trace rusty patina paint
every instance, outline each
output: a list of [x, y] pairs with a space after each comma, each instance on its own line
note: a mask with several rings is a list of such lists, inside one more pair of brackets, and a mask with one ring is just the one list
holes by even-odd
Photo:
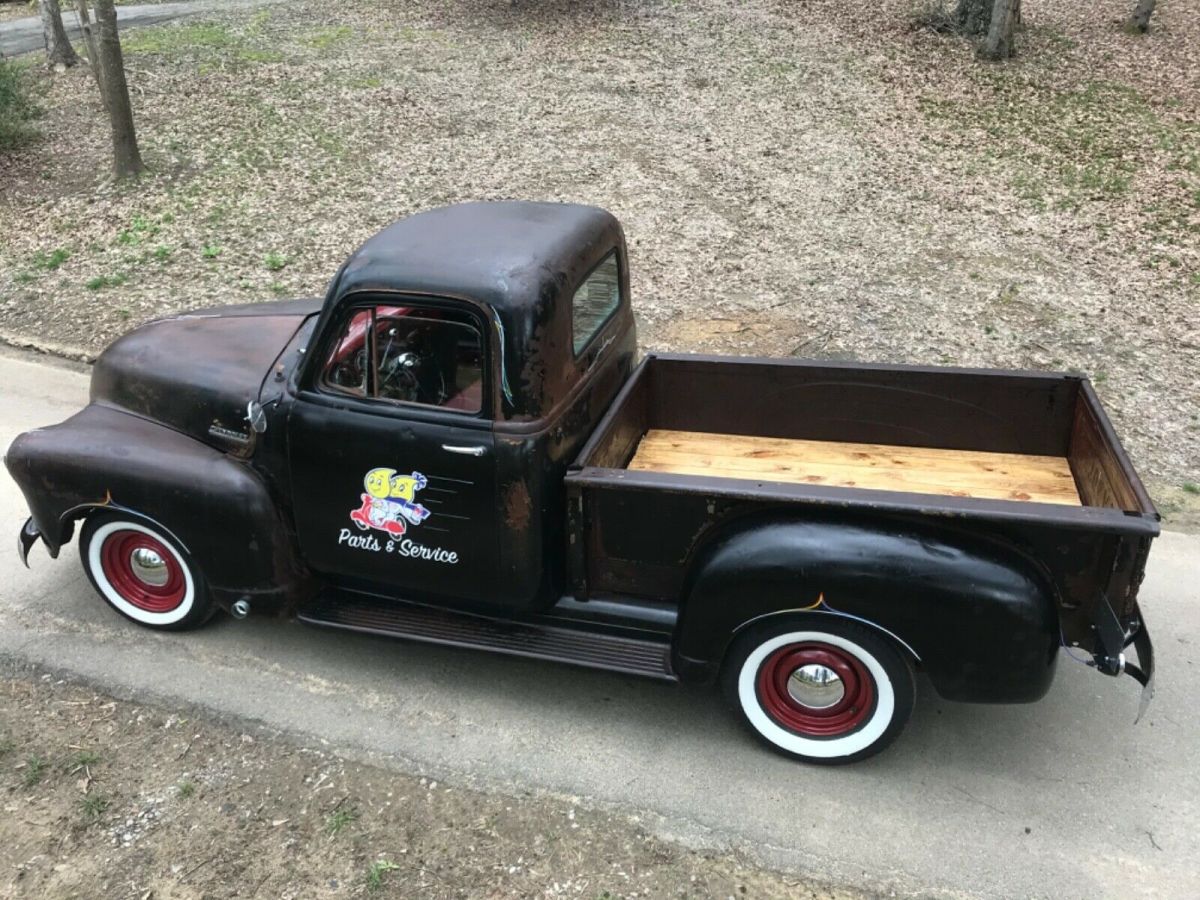
[[515, 531], [524, 532], [529, 528], [532, 512], [532, 502], [525, 482], [521, 481], [510, 484], [506, 490], [503, 503], [504, 513], [504, 524], [509, 528]]

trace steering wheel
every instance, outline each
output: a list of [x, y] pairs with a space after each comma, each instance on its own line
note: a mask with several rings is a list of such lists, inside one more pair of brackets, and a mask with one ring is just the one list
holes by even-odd
[[409, 402], [417, 402], [440, 405], [446, 400], [444, 375], [433, 354], [429, 353], [418, 331], [411, 332], [402, 339], [398, 339], [396, 326], [392, 326], [382, 335], [386, 340], [380, 352], [378, 393], [381, 397]]
[[367, 355], [365, 346], [352, 353], [335, 364], [327, 377], [330, 383], [339, 387], [362, 390], [366, 382], [365, 375], [367, 368]]

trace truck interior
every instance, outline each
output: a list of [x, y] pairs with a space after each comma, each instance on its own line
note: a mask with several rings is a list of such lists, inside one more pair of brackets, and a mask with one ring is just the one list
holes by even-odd
[[581, 459], [584, 466], [679, 475], [1085, 507], [1106, 507], [1137, 515], [1154, 513], [1087, 381], [1071, 375], [749, 360], [652, 355], [639, 367]]
[[339, 340], [332, 347], [322, 378], [324, 386], [339, 392], [397, 402], [423, 404], [475, 414], [482, 409], [483, 350], [481, 333], [468, 317], [433, 307], [379, 305], [362, 309], [350, 317]]

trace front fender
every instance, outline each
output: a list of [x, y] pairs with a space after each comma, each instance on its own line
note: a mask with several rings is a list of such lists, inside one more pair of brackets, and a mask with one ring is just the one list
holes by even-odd
[[681, 611], [674, 649], [674, 667], [683, 677], [710, 677], [716, 673], [730, 641], [740, 628], [763, 617], [783, 613], [854, 616], [898, 638], [914, 653], [939, 693], [947, 699], [993, 702], [1030, 702], [1043, 696], [1052, 681], [1060, 641], [1055, 600], [1050, 588], [1032, 565], [1013, 550], [969, 535], [937, 533], [936, 529], [892, 522], [870, 523], [770, 519], [739, 526], [715, 539], [697, 556]]
[[128, 509], [154, 520], [170, 531], [198, 562], [219, 603], [249, 594], [264, 600], [282, 599], [301, 589], [305, 579], [288, 532], [262, 479], [249, 465], [171, 429], [103, 405], [91, 404], [61, 424], [19, 435], [5, 456], [6, 465], [24, 494], [32, 515], [33, 531], [40, 534], [52, 556], [70, 539], [75, 521], [98, 508]]

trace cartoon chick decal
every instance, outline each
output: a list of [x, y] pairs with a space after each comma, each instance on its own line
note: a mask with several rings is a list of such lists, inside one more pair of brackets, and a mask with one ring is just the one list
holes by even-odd
[[394, 536], [404, 535], [409, 524], [418, 525], [430, 516], [430, 511], [415, 501], [416, 492], [427, 487], [427, 478], [416, 470], [409, 475], [398, 475], [395, 469], [382, 467], [367, 471], [363, 483], [366, 492], [361, 495], [362, 506], [350, 512], [350, 519], [361, 529], [375, 528]]

